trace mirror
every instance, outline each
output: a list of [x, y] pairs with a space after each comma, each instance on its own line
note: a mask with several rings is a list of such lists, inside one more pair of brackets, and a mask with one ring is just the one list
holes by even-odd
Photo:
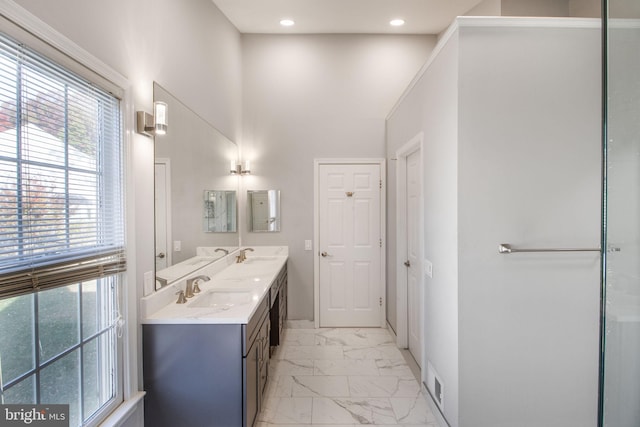
[[[224, 255], [224, 250], [215, 251], [220, 248], [230, 251], [239, 245], [239, 235], [235, 226], [237, 210], [236, 199], [238, 178], [229, 174], [230, 161], [239, 158], [237, 146], [220, 132], [158, 84], [154, 82], [154, 101], [166, 102], [168, 109], [168, 127], [166, 135], [155, 135], [155, 245], [157, 286], [177, 280]], [[227, 230], [221, 232], [203, 229], [203, 193], [212, 188], [227, 201], [225, 221]], [[230, 212], [234, 221], [226, 219]]]
[[249, 190], [247, 193], [247, 207], [248, 227], [251, 232], [280, 232], [280, 190]]
[[227, 232], [237, 232], [237, 210], [236, 191], [231, 191], [204, 190], [204, 225], [203, 230], [206, 232], [216, 232], [220, 233]]

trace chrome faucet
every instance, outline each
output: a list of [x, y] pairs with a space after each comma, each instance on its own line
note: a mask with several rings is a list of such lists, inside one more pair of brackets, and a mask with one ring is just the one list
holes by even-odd
[[201, 280], [206, 282], [210, 280], [210, 277], [205, 275], [200, 275], [195, 277], [188, 279], [186, 283], [185, 296], [187, 298], [192, 298], [195, 293], [199, 293], [200, 290], [197, 282]]
[[221, 251], [224, 252], [225, 255], [228, 255], [229, 253], [230, 252], [226, 249], [222, 248], [218, 248], [213, 252], [217, 252]]
[[252, 251], [253, 253], [254, 249], [252, 248], [246, 248], [241, 250], [240, 249], [240, 253], [237, 257], [236, 255], [236, 263], [241, 263], [246, 260], [246, 251]]

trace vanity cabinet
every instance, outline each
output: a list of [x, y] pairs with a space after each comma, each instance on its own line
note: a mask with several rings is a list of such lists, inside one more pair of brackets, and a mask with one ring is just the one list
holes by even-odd
[[272, 327], [271, 328], [270, 340], [271, 352], [281, 343], [285, 321], [287, 317], [287, 266], [285, 263], [271, 288], [271, 302], [270, 319]]
[[247, 324], [143, 324], [144, 389], [147, 393], [145, 397], [145, 425], [157, 427], [201, 427], [253, 426], [260, 410], [268, 379], [270, 332], [270, 298], [268, 294], [259, 305]]

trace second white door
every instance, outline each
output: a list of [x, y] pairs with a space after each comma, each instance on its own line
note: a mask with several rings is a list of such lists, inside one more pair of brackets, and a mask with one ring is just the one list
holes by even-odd
[[406, 157], [406, 186], [407, 190], [406, 207], [407, 259], [406, 263], [407, 269], [407, 285], [408, 345], [410, 351], [417, 363], [421, 366], [422, 350], [422, 296], [420, 254], [420, 195], [421, 191], [420, 178], [421, 174], [420, 167], [420, 159], [421, 153], [418, 149]]
[[319, 211], [319, 246], [320, 250], [319, 277], [319, 322], [321, 327], [381, 327], [382, 305], [381, 192], [381, 166], [377, 164], [320, 164], [319, 169], [318, 205]]

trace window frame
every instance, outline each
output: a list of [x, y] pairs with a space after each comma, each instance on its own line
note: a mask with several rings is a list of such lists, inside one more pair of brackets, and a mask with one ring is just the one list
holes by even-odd
[[[134, 186], [132, 136], [134, 129], [133, 100], [132, 89], [128, 79], [37, 17], [11, 0], [0, 2], [0, 23], [4, 31], [54, 61], [105, 88], [121, 99], [120, 107], [123, 157], [123, 175], [125, 222], [125, 246], [127, 250], [127, 271], [121, 274], [120, 313], [122, 317], [122, 338], [118, 340], [122, 348], [118, 353], [118, 362], [119, 376], [122, 386], [118, 388], [121, 392], [121, 398], [104, 410], [106, 417], [89, 421], [87, 425], [91, 427], [95, 425], [110, 426], [118, 425], [138, 409], [144, 396], [144, 392], [139, 390], [139, 374], [141, 370], [141, 360], [138, 355], [140, 346], [138, 328], [138, 290], [136, 284], [135, 254], [131, 242], [135, 242], [135, 234], [130, 225], [135, 222], [135, 213], [126, 207], [134, 206], [133, 190]], [[7, 31], [11, 25], [11, 31]]]

